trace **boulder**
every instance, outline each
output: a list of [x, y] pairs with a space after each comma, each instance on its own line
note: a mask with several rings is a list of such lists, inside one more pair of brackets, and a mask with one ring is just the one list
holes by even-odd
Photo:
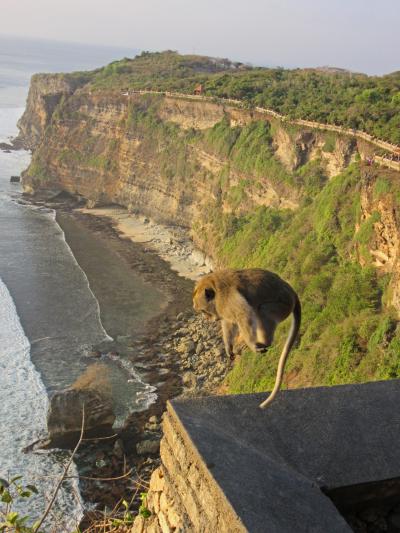
[[190, 388], [191, 389], [196, 387], [197, 383], [197, 378], [195, 374], [192, 372], [188, 371], [183, 374], [182, 379], [183, 384], [186, 388]]
[[107, 436], [113, 433], [112, 427], [115, 420], [111, 398], [102, 394], [94, 389], [80, 389], [72, 388], [56, 392], [51, 398], [47, 418], [48, 437], [51, 443], [51, 447], [55, 447], [68, 448], [74, 445], [78, 440], [81, 430], [83, 406], [85, 410], [85, 438], [93, 438]]
[[160, 446], [160, 440], [158, 439], [148, 439], [137, 443], [136, 448], [138, 456], [139, 455], [149, 455], [158, 454]]
[[20, 176], [13, 175], [12, 177], [11, 175], [10, 182], [13, 183], [19, 183], [20, 181]]
[[186, 354], [189, 355], [195, 352], [196, 347], [195, 343], [191, 340], [185, 340], [183, 341], [178, 343], [176, 347], [176, 351], [182, 354]]

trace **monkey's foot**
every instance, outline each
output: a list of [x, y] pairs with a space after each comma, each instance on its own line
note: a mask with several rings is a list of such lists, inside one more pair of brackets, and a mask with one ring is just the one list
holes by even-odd
[[258, 353], [265, 353], [268, 349], [269, 346], [261, 343], [256, 343], [255, 348], [256, 346], [256, 350], [254, 350]]

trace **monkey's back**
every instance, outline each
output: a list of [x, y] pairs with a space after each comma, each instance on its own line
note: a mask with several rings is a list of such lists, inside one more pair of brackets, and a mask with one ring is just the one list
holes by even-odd
[[222, 291], [230, 286], [236, 288], [239, 293], [243, 295], [250, 305], [256, 308], [265, 303], [281, 303], [287, 305], [292, 308], [297, 298], [297, 296], [293, 288], [277, 274], [267, 270], [256, 268], [248, 269], [234, 270], [229, 269], [214, 273], [218, 276], [218, 283]]

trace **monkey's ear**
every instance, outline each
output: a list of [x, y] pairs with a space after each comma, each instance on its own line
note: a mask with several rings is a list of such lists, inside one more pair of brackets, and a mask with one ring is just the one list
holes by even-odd
[[207, 301], [210, 301], [214, 299], [215, 297], [215, 291], [211, 288], [206, 288], [205, 291], [205, 296]]

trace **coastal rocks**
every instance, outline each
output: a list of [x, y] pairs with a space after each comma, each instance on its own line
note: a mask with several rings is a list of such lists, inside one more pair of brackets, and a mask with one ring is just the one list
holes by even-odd
[[33, 150], [40, 142], [46, 128], [50, 123], [53, 113], [55, 109], [62, 99], [73, 94], [76, 89], [84, 84], [87, 80], [85, 75], [69, 77], [64, 75], [56, 74], [34, 74], [31, 79], [26, 108], [24, 113], [17, 124], [20, 131], [20, 136], [13, 142]]
[[185, 372], [182, 377], [182, 381], [184, 386], [188, 389], [195, 389], [197, 384], [197, 380], [196, 375], [192, 372]]
[[85, 412], [85, 437], [99, 437], [112, 434], [112, 427], [115, 420], [115, 415], [112, 407], [111, 400], [107, 400], [101, 393], [92, 389], [67, 389], [55, 393], [51, 399], [47, 418], [48, 434], [52, 447], [70, 447], [77, 439], [81, 431], [83, 408]]
[[153, 432], [157, 432], [161, 430], [161, 426], [158, 420], [158, 417], [154, 415], [150, 417], [148, 423], [145, 424], [145, 429], [146, 429]]
[[11, 143], [4, 142], [0, 142], [0, 150], [1, 150], [6, 153], [10, 153], [13, 151], [19, 150], [23, 148], [22, 143], [17, 140], [19, 139], [13, 139], [9, 142]]
[[13, 183], [19, 183], [20, 181], [20, 176], [14, 176], [16, 175], [10, 177], [10, 182]]
[[142, 456], [155, 455], [159, 453], [160, 444], [161, 436], [161, 425], [159, 419], [156, 415], [152, 415], [144, 425], [144, 431], [143, 435], [145, 438], [136, 444], [136, 450], [138, 455]]
[[147, 439], [137, 443], [136, 448], [138, 455], [149, 455], [158, 454], [160, 446], [160, 439]]
[[193, 353], [195, 351], [196, 347], [193, 341], [189, 339], [182, 342], [178, 342], [176, 346], [176, 351], [183, 354], [189, 355]]
[[163, 353], [162, 357], [163, 361], [168, 361], [176, 365], [181, 380], [182, 394], [187, 395], [200, 395], [216, 391], [223, 381], [232, 364], [225, 352], [219, 324], [207, 321], [201, 316], [189, 311], [185, 313], [180, 313], [167, 329], [170, 333], [168, 335], [162, 334], [160, 340]]

